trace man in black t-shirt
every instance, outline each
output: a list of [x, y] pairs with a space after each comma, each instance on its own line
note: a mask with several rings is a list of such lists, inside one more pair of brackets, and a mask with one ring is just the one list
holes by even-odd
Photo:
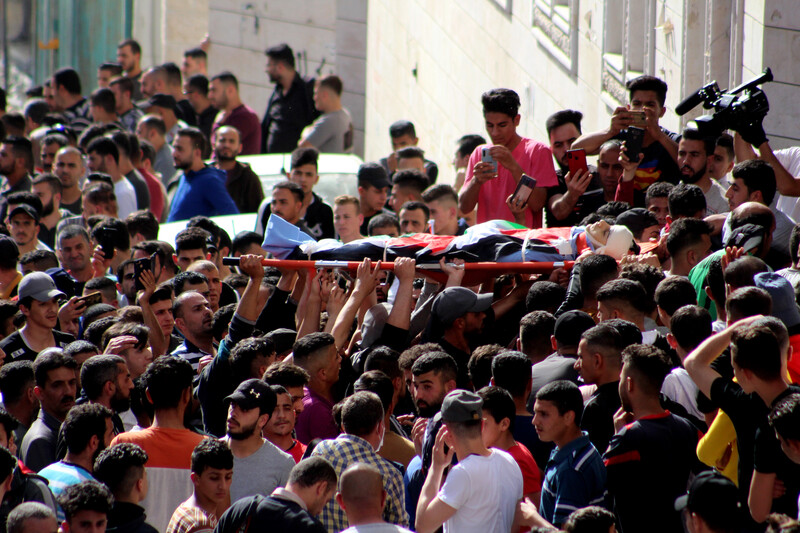
[[9, 360], [29, 360], [33, 361], [42, 350], [52, 347], [64, 347], [75, 340], [73, 336], [54, 329], [58, 323], [59, 299], [66, 296], [63, 292], [59, 291], [50, 276], [43, 272], [32, 272], [23, 278], [19, 285], [18, 291], [20, 312], [26, 317], [26, 323], [22, 328], [4, 339], [0, 344], [0, 348], [5, 352]]
[[[789, 349], [789, 337], [785, 326], [776, 318], [755, 316], [744, 319], [708, 339], [687, 357], [684, 363], [687, 371], [703, 393], [730, 417], [735, 429], [739, 454], [738, 476], [740, 492], [744, 501], [748, 502], [754, 527], [765, 520], [771, 511], [797, 516], [797, 498], [800, 493], [800, 475], [797, 468], [781, 450], [780, 444], [767, 419], [769, 409], [791, 394], [800, 390], [788, 383], [785, 371]], [[720, 376], [710, 365], [727, 347], [731, 344], [731, 361], [737, 383]], [[773, 499], [773, 487], [779, 479], [786, 489], [783, 495]]]
[[[662, 408], [659, 394], [664, 379], [671, 369], [671, 363], [664, 352], [653, 346], [637, 344], [626, 348], [622, 353], [623, 362], [619, 390], [622, 406], [614, 418], [615, 433], [604, 455], [609, 493], [613, 501], [613, 507], [622, 533], [643, 531], [668, 533], [682, 530], [682, 516], [674, 508], [674, 500], [685, 491], [691, 472], [701, 469], [695, 451], [700, 433], [686, 420]], [[646, 484], [648, 491], [641, 490]]]

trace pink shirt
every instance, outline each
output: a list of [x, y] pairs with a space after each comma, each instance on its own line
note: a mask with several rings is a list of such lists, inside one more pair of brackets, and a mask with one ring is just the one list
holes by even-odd
[[[498, 164], [498, 176], [482, 185], [479, 195], [477, 214], [477, 222], [481, 223], [495, 219], [514, 221], [514, 217], [505, 202], [508, 196], [512, 195], [516, 189], [517, 184], [509, 170]], [[512, 152], [512, 156], [522, 168], [524, 173], [537, 180], [537, 187], [549, 187], [557, 185], [557, 180], [551, 151], [547, 145], [534, 140], [523, 137], [519, 143]], [[470, 156], [465, 179], [465, 185], [473, 179], [473, 166], [481, 161], [481, 148], [489, 145], [483, 145], [476, 148]], [[526, 213], [526, 226], [532, 228], [542, 228], [542, 214], [541, 210], [535, 215], [529, 209]]]

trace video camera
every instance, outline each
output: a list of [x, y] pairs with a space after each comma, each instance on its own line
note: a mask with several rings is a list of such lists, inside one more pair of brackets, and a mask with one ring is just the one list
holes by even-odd
[[683, 100], [675, 109], [677, 115], [682, 116], [701, 103], [705, 109], [714, 109], [713, 114], [698, 117], [695, 121], [700, 132], [708, 136], [718, 136], [726, 129], [738, 131], [752, 125], [760, 123], [769, 111], [769, 104], [765, 93], [757, 86], [763, 83], [773, 81], [773, 75], [769, 67], [762, 75], [727, 92], [721, 91], [716, 81], [711, 82]]

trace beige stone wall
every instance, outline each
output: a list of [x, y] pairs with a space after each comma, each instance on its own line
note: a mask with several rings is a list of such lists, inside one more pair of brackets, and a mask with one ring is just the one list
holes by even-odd
[[[497, 86], [516, 89], [522, 100], [520, 133], [546, 141], [544, 123], [547, 116], [558, 109], [573, 108], [584, 112], [584, 131], [605, 127], [617, 101], [604, 86], [603, 55], [614, 32], [644, 33], [649, 47], [645, 52], [645, 72], [665, 79], [670, 86], [663, 126], [679, 131], [686, 120], [698, 114], [699, 109], [682, 120], [672, 111], [685, 95], [715, 78], [723, 88], [750, 78], [770, 64], [779, 81], [766, 87], [773, 111], [765, 122], [768, 133], [777, 146], [798, 143], [794, 101], [798, 95], [797, 80], [800, 75], [794, 56], [800, 48], [800, 10], [790, 8], [796, 0], [580, 0], [569, 17], [575, 27], [573, 51], [565, 62], [563, 53], [533, 25], [535, 9], [555, 0], [435, 0], [372, 0], [369, 7], [367, 51], [366, 159], [377, 159], [389, 151], [388, 126], [401, 117], [415, 122], [421, 146], [439, 166], [443, 181], [452, 181], [451, 161], [456, 139], [465, 133], [484, 133], [480, 103], [480, 93]], [[619, 27], [613, 7], [643, 10], [644, 17], [632, 17], [630, 27]]]

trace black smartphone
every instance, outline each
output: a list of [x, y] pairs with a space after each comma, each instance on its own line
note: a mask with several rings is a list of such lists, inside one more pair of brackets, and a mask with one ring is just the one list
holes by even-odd
[[625, 130], [624, 140], [625, 142], [625, 154], [631, 162], [638, 162], [641, 158], [641, 154], [645, 130], [643, 129], [631, 126]]
[[133, 260], [134, 270], [134, 279], [135, 287], [136, 291], [144, 290], [144, 287], [141, 281], [141, 273], [146, 270], [152, 270], [152, 257], [150, 258], [144, 258]]
[[96, 239], [102, 250], [104, 257], [108, 260], [114, 258], [115, 248], [115, 244], [118, 239], [118, 231], [116, 228], [108, 227], [97, 228], [94, 234]]

